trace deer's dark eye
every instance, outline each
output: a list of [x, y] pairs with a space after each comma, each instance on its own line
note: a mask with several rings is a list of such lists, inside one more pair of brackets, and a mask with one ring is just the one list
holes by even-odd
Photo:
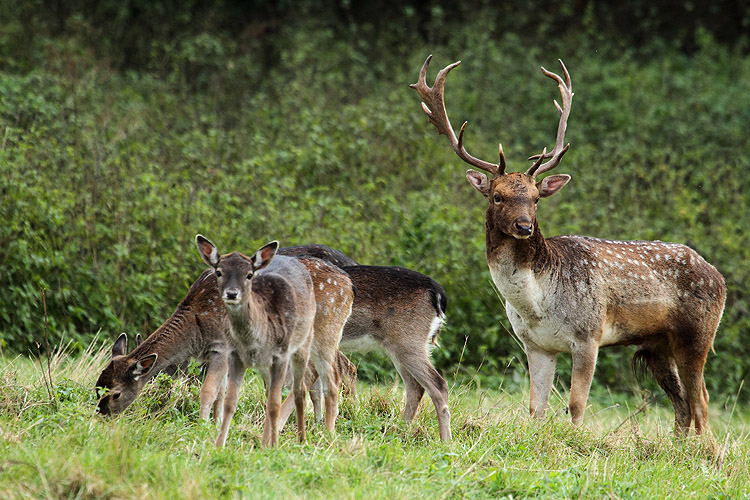
[[251, 280], [253, 276], [253, 273], [252, 272], [247, 275], [247, 280]]
[[497, 194], [495, 194], [493, 198], [493, 201], [497, 204], [501, 203], [502, 202], [502, 198]]
[[122, 394], [118, 392], [113, 394], [112, 393], [112, 398], [115, 400], [119, 399], [121, 395]]
[[221, 271], [217, 269], [215, 272], [215, 273], [217, 277], [221, 277], [222, 275]]

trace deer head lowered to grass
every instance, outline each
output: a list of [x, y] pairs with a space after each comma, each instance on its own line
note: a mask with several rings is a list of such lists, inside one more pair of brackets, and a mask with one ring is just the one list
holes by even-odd
[[466, 151], [463, 144], [464, 123], [457, 137], [448, 119], [444, 103], [444, 86], [447, 75], [460, 61], [446, 67], [438, 73], [433, 88], [426, 84], [426, 73], [431, 55], [421, 68], [417, 84], [412, 85], [423, 100], [422, 107], [439, 133], [448, 137], [455, 152], [465, 162], [489, 173], [492, 177], [473, 170], [467, 170], [468, 181], [486, 198], [486, 257], [493, 281], [506, 301], [506, 311], [515, 333], [523, 343], [527, 355], [530, 379], [530, 414], [541, 418], [547, 405], [558, 353], [572, 353], [572, 363], [569, 408], [574, 424], [582, 421], [600, 347], [625, 344], [637, 345], [636, 359], [644, 360], [675, 408], [675, 433], [687, 434], [693, 422], [697, 434], [708, 430], [707, 413], [708, 396], [703, 377], [703, 368], [724, 308], [726, 288], [722, 275], [695, 252], [685, 245], [653, 241], [614, 241], [578, 236], [543, 237], [539, 229], [536, 212], [537, 202], [560, 191], [571, 178], [567, 175], [550, 175], [538, 181], [537, 176], [556, 167], [568, 149], [564, 137], [573, 95], [570, 75], [560, 60], [563, 78], [542, 68], [543, 73], [557, 82], [562, 98], [562, 106], [555, 102], [560, 115], [555, 146], [551, 152], [529, 157], [535, 162], [525, 173], [505, 171], [505, 159], [500, 145], [497, 165], [475, 158]]

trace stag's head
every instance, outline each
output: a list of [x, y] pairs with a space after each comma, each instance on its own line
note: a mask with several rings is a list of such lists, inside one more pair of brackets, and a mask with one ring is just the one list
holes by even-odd
[[562, 96], [562, 107], [555, 101], [560, 116], [555, 147], [549, 154], [545, 148], [540, 155], [529, 157], [535, 162], [525, 173], [515, 172], [505, 173], [506, 165], [502, 145], [499, 145], [499, 163], [490, 163], [474, 157], [464, 149], [463, 136], [467, 122], [462, 125], [458, 137], [454, 132], [448, 118], [444, 103], [444, 86], [447, 74], [461, 62], [459, 61], [446, 67], [438, 73], [433, 88], [426, 84], [426, 71], [432, 56], [429, 56], [421, 68], [418, 83], [410, 85], [421, 95], [423, 109], [438, 132], [448, 137], [455, 152], [465, 162], [489, 173], [491, 177], [471, 169], [467, 171], [467, 178], [473, 187], [479, 191], [488, 202], [487, 215], [488, 223], [510, 236], [519, 239], [529, 238], [533, 234], [536, 218], [536, 205], [539, 199], [556, 194], [570, 179], [569, 175], [551, 175], [537, 181], [536, 176], [557, 167], [570, 145], [563, 145], [566, 126], [573, 95], [570, 76], [561, 60], [560, 63], [565, 79], [542, 68], [543, 73], [557, 82]]
[[97, 394], [99, 399], [97, 409], [101, 415], [117, 415], [123, 411], [130, 405], [140, 392], [153, 370], [157, 359], [157, 354], [153, 353], [140, 357], [132, 357], [127, 355], [127, 335], [123, 332], [115, 342], [112, 348], [112, 358], [101, 374], [96, 383]]
[[251, 289], [251, 282], [256, 273], [270, 264], [275, 255], [279, 245], [277, 241], [273, 241], [260, 248], [250, 258], [238, 252], [234, 252], [230, 254], [220, 255], [216, 246], [199, 233], [196, 237], [196, 244], [200, 255], [206, 264], [214, 268], [217, 278], [219, 294], [230, 312], [237, 309], [245, 298], [249, 297]]

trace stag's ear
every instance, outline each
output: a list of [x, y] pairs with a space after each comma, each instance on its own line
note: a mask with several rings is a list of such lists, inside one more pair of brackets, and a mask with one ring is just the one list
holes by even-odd
[[466, 171], [466, 176], [471, 185], [476, 189], [487, 199], [489, 195], [490, 184], [487, 176], [483, 174], [472, 169]]
[[140, 346], [143, 341], [141, 334], [137, 334], [136, 339], [136, 345], [137, 347]]
[[131, 369], [131, 374], [135, 381], [151, 372], [155, 365], [158, 355], [154, 353], [140, 359], [135, 363]]
[[113, 345], [112, 350], [112, 357], [119, 356], [123, 356], [127, 354], [127, 337], [126, 333], [122, 333], [118, 338]]
[[216, 246], [206, 238], [199, 234], [197, 234], [195, 239], [198, 250], [201, 257], [205, 263], [215, 268], [218, 266], [219, 260], [219, 253]]
[[537, 183], [537, 187], [541, 197], [548, 197], [558, 192], [570, 181], [571, 177], [566, 174], [561, 174], [559, 175], [551, 175], [546, 177]]
[[270, 264], [276, 254], [279, 245], [278, 241], [272, 241], [256, 251], [250, 259], [252, 263], [254, 273], [264, 268]]

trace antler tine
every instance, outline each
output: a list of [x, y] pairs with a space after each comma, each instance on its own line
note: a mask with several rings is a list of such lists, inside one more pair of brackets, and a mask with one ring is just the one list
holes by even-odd
[[463, 161], [497, 176], [503, 173], [506, 164], [500, 147], [500, 162], [496, 164], [490, 163], [474, 157], [467, 152], [463, 145], [463, 135], [467, 122], [462, 125], [459, 136], [457, 137], [447, 116], [444, 101], [444, 85], [448, 73], [462, 62], [460, 60], [447, 66], [438, 72], [433, 87], [429, 87], [426, 82], [426, 74], [432, 55], [429, 55], [420, 70], [418, 82], [409, 86], [416, 90], [423, 100], [422, 107], [431, 122], [436, 128], [439, 133], [448, 137], [455, 152]]
[[[536, 155], [529, 157], [529, 160], [538, 160], [527, 170], [526, 174], [535, 177], [556, 167], [560, 162], [564, 154], [568, 151], [569, 145], [563, 146], [565, 133], [573, 96], [571, 79], [569, 73], [562, 60], [558, 59], [562, 69], [565, 80], [556, 74], [549, 71], [542, 67], [541, 69], [544, 75], [555, 80], [558, 84], [561, 94], [562, 102], [562, 106], [555, 101], [554, 104], [560, 115], [560, 119], [554, 148], [550, 153], [546, 153], [546, 149], [541, 155]], [[541, 160], [551, 158], [547, 163], [540, 164]]]

